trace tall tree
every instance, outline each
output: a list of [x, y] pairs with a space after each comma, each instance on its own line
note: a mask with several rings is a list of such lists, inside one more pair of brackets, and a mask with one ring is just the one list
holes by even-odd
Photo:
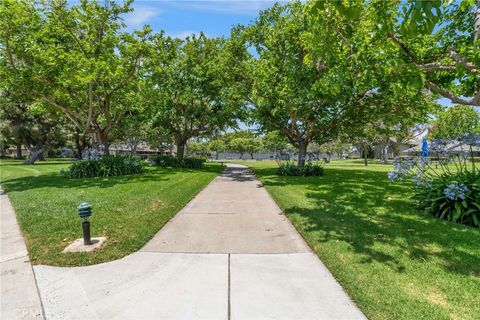
[[158, 37], [153, 42], [148, 69], [147, 78], [149, 85], [146, 93], [150, 98], [150, 103], [153, 116], [153, 126], [162, 128], [164, 132], [172, 137], [176, 145], [178, 157], [183, 157], [186, 143], [190, 138], [207, 136], [231, 126], [236, 126], [237, 119], [242, 117], [243, 107], [245, 105], [243, 84], [236, 79], [239, 75], [237, 61], [246, 54], [244, 48], [218, 38], [208, 38], [202, 32], [199, 36], [193, 35], [184, 40]]
[[[322, 144], [335, 139], [340, 132], [352, 130], [369, 122], [381, 113], [388, 112], [388, 105], [377, 102], [384, 98], [383, 92], [394, 84], [398, 86], [402, 78], [394, 69], [381, 68], [392, 50], [380, 36], [372, 37], [371, 28], [378, 17], [374, 1], [368, 7], [353, 3], [349, 5], [347, 15], [332, 2], [309, 3], [292, 2], [285, 5], [275, 5], [270, 9], [261, 12], [259, 18], [250, 26], [238, 29], [244, 34], [247, 46], [252, 47], [256, 53], [250, 60], [250, 79], [252, 87], [250, 98], [254, 108], [253, 113], [262, 128], [268, 131], [276, 130], [282, 133], [298, 150], [298, 166], [304, 166], [308, 144], [313, 141]], [[408, 72], [403, 72], [403, 77], [408, 76]]]
[[429, 136], [434, 139], [459, 139], [464, 135], [470, 133], [480, 133], [480, 114], [472, 107], [468, 106], [456, 105], [445, 110], [437, 115], [437, 118], [432, 122], [432, 126], [429, 133]]
[[221, 136], [217, 136], [208, 141], [208, 149], [211, 151], [215, 152], [215, 156], [218, 161], [219, 152], [225, 152], [226, 148], [226, 144], [224, 138]]
[[42, 159], [44, 154], [52, 147], [58, 147], [65, 144], [63, 123], [65, 121], [58, 116], [53, 117], [51, 113], [45, 111], [45, 106], [40, 104], [2, 104], [2, 109], [4, 113], [1, 120], [5, 123], [1, 134], [10, 137], [14, 140], [17, 145], [24, 146], [29, 151], [29, 156], [25, 163], [30, 164], [34, 164], [37, 160]]
[[263, 139], [262, 144], [267, 151], [278, 153], [288, 148], [288, 142], [286, 138], [282, 134], [277, 131], [271, 131], [269, 132], [263, 136], [262, 141]]
[[109, 135], [113, 127], [120, 122], [135, 98], [139, 68], [145, 53], [145, 45], [149, 32], [148, 28], [131, 34], [121, 31], [125, 26], [122, 21], [122, 15], [131, 11], [131, 1], [126, 1], [120, 5], [112, 0], [108, 0], [101, 4], [96, 1], [81, 0], [79, 4], [71, 6], [65, 1], [56, 1], [34, 2], [23, 0], [5, 0], [0, 3], [0, 48], [3, 52], [0, 56], [0, 69], [3, 76], [2, 87], [16, 94], [18, 101], [24, 101], [26, 95], [32, 101], [41, 101], [57, 108], [79, 129], [93, 133], [96, 144], [103, 144], [108, 155]]
[[248, 137], [243, 138], [239, 137], [240, 138], [235, 138], [230, 141], [228, 145], [229, 146], [229, 150], [235, 151], [240, 153], [240, 159], [242, 158], [244, 153], [248, 153], [253, 160], [253, 154], [260, 151], [262, 147], [262, 143], [260, 139], [253, 137]]

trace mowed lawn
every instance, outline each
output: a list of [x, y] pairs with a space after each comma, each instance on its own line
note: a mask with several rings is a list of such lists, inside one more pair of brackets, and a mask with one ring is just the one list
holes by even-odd
[[[223, 168], [218, 164], [207, 164], [205, 168], [196, 170], [147, 167], [145, 174], [105, 178], [69, 179], [60, 174], [61, 169], [68, 169], [69, 161], [57, 161], [39, 162], [34, 165], [25, 165], [18, 161], [9, 161], [1, 160], [0, 165], [0, 183], [10, 199], [16, 211], [17, 217], [26, 241], [33, 264], [41, 264], [70, 266], [94, 264], [120, 258], [139, 249], [173, 216], [213, 179]], [[103, 248], [91, 253], [63, 254], [62, 250], [75, 239], [82, 237], [81, 220], [77, 213], [77, 206], [84, 201], [92, 204], [93, 212], [91, 219], [92, 236], [106, 236], [107, 240]]]
[[417, 212], [412, 206], [410, 198], [412, 190], [409, 182], [393, 183], [387, 179], [386, 173], [391, 170], [391, 165], [370, 164], [367, 168], [360, 161], [347, 160], [334, 162], [326, 165], [324, 177], [279, 177], [275, 175], [276, 163], [271, 161], [239, 162], [253, 168], [258, 177], [301, 234], [369, 319], [480, 319], [480, 230], [435, 219]]

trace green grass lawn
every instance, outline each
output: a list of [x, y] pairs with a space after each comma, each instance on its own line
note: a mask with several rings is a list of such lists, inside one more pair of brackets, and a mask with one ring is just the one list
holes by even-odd
[[[18, 220], [25, 238], [33, 264], [42, 264], [70, 266], [94, 264], [116, 259], [138, 250], [173, 216], [215, 177], [223, 168], [218, 164], [207, 164], [204, 169], [194, 170], [147, 167], [145, 174], [105, 178], [67, 179], [58, 172], [69, 167], [69, 161], [57, 161], [39, 162], [34, 165], [25, 165], [18, 161], [9, 161], [1, 160], [0, 165], [0, 183], [8, 195], [16, 211]], [[81, 220], [77, 214], [77, 205], [85, 201], [92, 205], [93, 213], [91, 220], [92, 236], [107, 236], [107, 241], [101, 249], [91, 253], [63, 254], [62, 250], [75, 239], [82, 237]]]
[[409, 182], [391, 183], [385, 175], [391, 169], [391, 165], [372, 164], [365, 168], [362, 161], [335, 161], [327, 165], [324, 177], [279, 177], [275, 175], [276, 164], [272, 161], [238, 162], [253, 167], [255, 172], [270, 193], [308, 243], [330, 270], [369, 319], [480, 319], [480, 230], [439, 220], [421, 214], [413, 208], [409, 197], [413, 193]]

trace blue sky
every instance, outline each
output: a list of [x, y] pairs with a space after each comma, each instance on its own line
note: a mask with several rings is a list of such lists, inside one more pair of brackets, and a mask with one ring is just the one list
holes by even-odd
[[151, 0], [149, 1], [135, 1], [133, 4], [135, 11], [124, 17], [125, 21], [129, 29], [141, 28], [144, 24], [148, 24], [156, 31], [164, 30], [168, 35], [182, 38], [193, 33], [198, 33], [202, 31], [208, 36], [213, 37], [229, 35], [231, 27], [239, 23], [246, 24], [258, 16], [258, 10], [270, 7], [276, 1], [266, 0], [176, 0]]

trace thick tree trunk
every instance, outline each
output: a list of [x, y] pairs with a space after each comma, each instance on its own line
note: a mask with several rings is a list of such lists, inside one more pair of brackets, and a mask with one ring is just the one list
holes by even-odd
[[29, 157], [25, 162], [25, 164], [33, 164], [38, 160], [40, 160], [43, 154], [46, 150], [47, 148], [44, 146], [43, 146], [39, 148], [33, 148], [31, 152], [30, 153]]
[[137, 151], [137, 146], [136, 145], [132, 147], [131, 148], [131, 152], [130, 152], [132, 156], [136, 155]]
[[182, 141], [176, 143], [177, 153], [177, 157], [179, 158], [183, 158], [185, 153], [185, 147], [186, 143]]
[[254, 155], [253, 157], [254, 153], [250, 153], [251, 159], [252, 160], [254, 159]]
[[220, 153], [216, 152], [216, 160], [218, 160], [219, 154]]
[[110, 155], [109, 148], [108, 132], [102, 131], [97, 133], [98, 139], [101, 145], [103, 145], [104, 151], [104, 155], [108, 157]]
[[21, 144], [17, 144], [16, 147], [16, 159], [23, 159], [22, 151], [22, 147]]
[[80, 134], [76, 133], [75, 136], [75, 145], [76, 149], [75, 156], [77, 159], [81, 159], [83, 158], [82, 153], [85, 148], [85, 144], [83, 143], [81, 137], [80, 139]]
[[394, 157], [398, 157], [400, 154], [400, 148], [399, 144], [395, 143], [392, 146], [393, 151], [393, 155]]
[[298, 158], [297, 163], [298, 167], [304, 167], [305, 165], [306, 158], [307, 152], [307, 144], [300, 144], [299, 147]]
[[364, 158], [364, 165], [367, 166], [368, 166], [368, 148], [366, 147], [363, 148]]
[[239, 159], [242, 159], [243, 157], [244, 152], [243, 154], [241, 151]]

